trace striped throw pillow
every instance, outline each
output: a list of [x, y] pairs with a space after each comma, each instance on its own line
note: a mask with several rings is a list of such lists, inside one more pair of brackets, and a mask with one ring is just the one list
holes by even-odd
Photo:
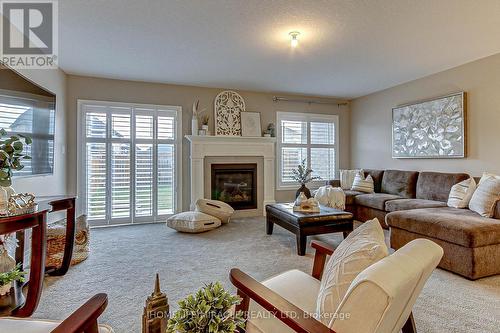
[[359, 173], [365, 174], [364, 173], [362, 169], [356, 169], [352, 170], [340, 170], [340, 180], [341, 188], [345, 190], [351, 189], [354, 180], [356, 175]]
[[477, 186], [475, 181], [473, 178], [469, 178], [452, 186], [449, 196], [447, 204], [449, 207], [458, 208], [467, 208], [474, 192]]
[[356, 191], [367, 193], [374, 193], [374, 182], [370, 174], [365, 179], [362, 174], [363, 173], [359, 173], [355, 176], [351, 190]]
[[469, 205], [469, 209], [476, 212], [484, 217], [493, 217], [496, 204], [500, 199], [500, 179], [493, 177], [489, 177], [480, 182], [470, 201]]

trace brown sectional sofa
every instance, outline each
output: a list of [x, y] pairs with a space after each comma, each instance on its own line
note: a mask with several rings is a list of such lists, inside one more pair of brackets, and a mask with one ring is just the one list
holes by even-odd
[[[452, 186], [461, 181], [470, 177], [464, 173], [451, 173], [423, 172], [392, 170], [371, 170], [367, 169], [364, 176], [371, 175], [374, 180], [375, 193], [367, 194], [346, 189], [346, 209], [354, 214], [356, 220], [364, 221], [377, 217], [385, 229], [391, 227], [391, 247], [398, 249], [415, 238], [426, 238], [434, 241], [443, 247], [444, 255], [439, 267], [454, 272], [470, 279], [476, 279], [500, 273], [500, 203], [497, 204], [494, 218], [485, 218], [474, 212], [467, 209], [458, 209], [447, 207], [448, 196]], [[340, 186], [339, 181], [329, 181], [332, 186]]]

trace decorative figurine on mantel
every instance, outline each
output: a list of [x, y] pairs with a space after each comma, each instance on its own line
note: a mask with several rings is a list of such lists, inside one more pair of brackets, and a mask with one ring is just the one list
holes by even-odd
[[167, 329], [167, 323], [170, 316], [169, 312], [169, 308], [168, 299], [166, 294], [161, 292], [160, 287], [159, 276], [160, 275], [156, 274], [155, 287], [154, 291], [147, 299], [145, 305], [142, 320], [142, 333], [165, 333]]

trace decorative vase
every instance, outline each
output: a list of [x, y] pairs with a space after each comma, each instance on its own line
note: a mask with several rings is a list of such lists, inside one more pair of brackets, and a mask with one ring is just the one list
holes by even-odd
[[296, 192], [296, 198], [301, 194], [299, 193], [304, 193], [304, 194], [308, 200], [311, 196], [311, 193], [309, 189], [307, 188], [305, 184], [301, 184], [301, 186]]
[[15, 193], [14, 189], [10, 186], [6, 187], [0, 187], [0, 215], [6, 215], [8, 212], [8, 202], [11, 196]]
[[197, 136], [198, 134], [198, 120], [196, 116], [193, 116], [191, 126], [192, 134], [193, 136]]
[[207, 133], [209, 128], [208, 124], [202, 124], [201, 129], [206, 131]]

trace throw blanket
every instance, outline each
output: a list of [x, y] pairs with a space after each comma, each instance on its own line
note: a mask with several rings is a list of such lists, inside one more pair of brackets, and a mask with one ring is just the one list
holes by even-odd
[[321, 205], [343, 210], [345, 209], [345, 194], [341, 188], [337, 187], [333, 187], [330, 185], [326, 185], [328, 186], [323, 186], [318, 189], [315, 194], [315, 198], [319, 203]]

